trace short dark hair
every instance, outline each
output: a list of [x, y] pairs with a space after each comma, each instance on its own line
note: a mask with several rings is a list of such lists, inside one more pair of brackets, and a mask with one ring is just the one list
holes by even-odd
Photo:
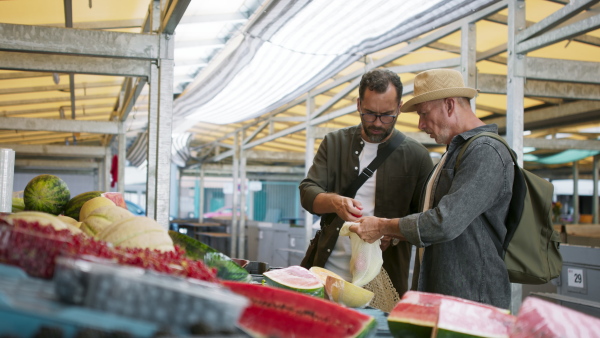
[[392, 83], [396, 89], [397, 97], [397, 102], [400, 103], [402, 96], [403, 87], [399, 76], [395, 73], [389, 70], [385, 69], [373, 69], [364, 74], [360, 82], [359, 89], [359, 97], [361, 101], [363, 100], [365, 91], [367, 88], [372, 91], [379, 93], [383, 93], [387, 90], [390, 83]]

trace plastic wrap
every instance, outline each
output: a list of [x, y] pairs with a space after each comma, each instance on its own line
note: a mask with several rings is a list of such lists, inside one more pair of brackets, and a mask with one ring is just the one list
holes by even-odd
[[235, 294], [217, 284], [160, 274], [139, 268], [124, 267], [114, 263], [64, 257], [58, 257], [55, 275], [56, 293], [62, 301], [122, 316], [153, 322], [165, 327], [177, 327], [189, 329], [193, 327], [201, 327], [203, 332], [212, 333], [234, 332], [238, 318], [249, 303], [246, 298]]

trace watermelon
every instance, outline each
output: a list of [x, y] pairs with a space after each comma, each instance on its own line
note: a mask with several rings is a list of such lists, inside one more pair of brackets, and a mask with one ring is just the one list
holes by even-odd
[[109, 199], [113, 202], [118, 206], [127, 209], [127, 207], [126, 203], [122, 194], [118, 192], [105, 192], [101, 194], [101, 196]]
[[250, 299], [251, 303], [244, 311], [238, 321], [238, 326], [253, 336], [268, 337], [293, 337], [298, 338], [307, 337], [311, 338], [320, 337], [367, 337], [374, 333], [376, 322], [374, 318], [370, 316], [325, 300], [288, 290], [255, 284], [226, 281], [222, 283], [234, 292]]
[[533, 297], [527, 297], [520, 308], [516, 321], [511, 330], [511, 337], [517, 338], [536, 337], [600, 337], [600, 319], [556, 304]]
[[267, 271], [263, 275], [267, 284], [273, 286], [291, 290], [322, 298], [324, 297], [324, 286], [317, 276], [301, 266], [291, 266], [286, 268]]
[[173, 241], [174, 244], [179, 246], [185, 250], [186, 256], [194, 260], [201, 260], [208, 266], [217, 270], [217, 277], [225, 280], [242, 281], [249, 282], [252, 278], [248, 272], [229, 257], [223, 254], [217, 250], [191, 237], [169, 229], [169, 235]]
[[388, 316], [388, 324], [390, 331], [394, 337], [430, 337], [435, 329], [437, 337], [464, 337], [471, 336], [508, 337], [509, 328], [514, 323], [515, 317], [509, 314], [507, 310], [455, 297], [437, 294], [413, 291], [407, 291]]
[[23, 195], [25, 210], [46, 212], [55, 215], [59, 215], [63, 210], [70, 198], [70, 192], [68, 186], [63, 180], [56, 176], [47, 174], [34, 177], [27, 185], [24, 191]]
[[64, 215], [72, 218], [76, 220], [80, 220], [79, 216], [82, 205], [89, 200], [93, 198], [101, 196], [102, 191], [91, 191], [89, 192], [85, 192], [77, 195], [69, 200], [64, 209]]
[[64, 215], [79, 220], [80, 218], [80, 211], [84, 203], [94, 198], [102, 196], [109, 199], [118, 206], [127, 209], [127, 206], [124, 199], [122, 194], [117, 192], [88, 191], [77, 195], [69, 200], [65, 207], [64, 211]]

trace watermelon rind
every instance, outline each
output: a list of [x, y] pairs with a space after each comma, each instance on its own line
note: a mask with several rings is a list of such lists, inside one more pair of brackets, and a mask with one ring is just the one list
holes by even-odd
[[251, 305], [244, 310], [238, 322], [238, 326], [243, 330], [254, 337], [292, 337], [299, 338], [334, 337], [338, 338], [355, 337], [369, 337], [375, 334], [377, 323], [373, 317], [355, 310], [338, 305], [332, 302], [289, 290], [256, 284], [225, 281], [222, 284], [234, 292], [250, 299]]
[[70, 198], [70, 192], [68, 186], [63, 180], [56, 176], [47, 174], [43, 174], [35, 177], [31, 180], [28, 183], [24, 190], [23, 195], [25, 210], [46, 212], [54, 215], [58, 215], [62, 213]]
[[89, 192], [85, 192], [77, 195], [69, 200], [64, 209], [64, 215], [72, 218], [79, 221], [80, 217], [79, 216], [81, 208], [85, 202], [96, 197], [99, 197], [104, 192], [100, 191], [91, 191]]
[[298, 292], [317, 297], [324, 298], [325, 294], [323, 283], [315, 275], [304, 268], [299, 266], [291, 266], [286, 268], [267, 271], [263, 274], [266, 284], [273, 286]]
[[191, 237], [169, 229], [169, 235], [173, 241], [174, 244], [179, 246], [186, 251], [186, 256], [194, 260], [201, 260], [209, 267], [217, 269], [217, 277], [221, 279], [237, 281], [250, 282], [252, 278], [248, 271], [241, 267], [229, 257], [221, 253], [217, 250]]

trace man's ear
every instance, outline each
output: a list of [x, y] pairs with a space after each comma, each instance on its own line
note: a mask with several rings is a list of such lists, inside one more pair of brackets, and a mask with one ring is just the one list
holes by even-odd
[[361, 103], [360, 98], [361, 97], [357, 98], [357, 110], [360, 114], [360, 105]]
[[457, 99], [455, 98], [445, 98], [443, 102], [445, 108], [446, 108], [448, 115], [448, 116], [452, 116], [455, 112], [456, 105], [458, 104]]

